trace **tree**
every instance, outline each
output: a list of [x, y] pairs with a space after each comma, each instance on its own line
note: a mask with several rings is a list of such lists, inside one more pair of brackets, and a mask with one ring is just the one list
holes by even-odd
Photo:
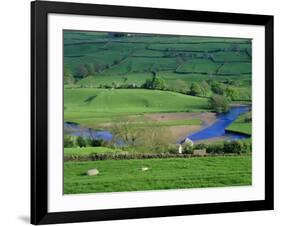
[[246, 151], [245, 146], [243, 142], [238, 140], [234, 140], [236, 141], [226, 142], [224, 144], [224, 152], [227, 153], [235, 153], [239, 154], [247, 152]]
[[148, 121], [143, 121], [141, 126], [134, 126], [134, 121], [130, 118], [124, 118], [122, 121], [122, 119], [116, 124], [112, 127], [113, 141], [116, 144], [122, 144], [122, 147], [133, 151], [138, 150], [145, 151], [145, 152], [149, 151], [158, 152], [164, 152], [168, 151], [168, 147], [171, 142], [172, 137], [171, 133], [167, 128], [163, 127], [159, 127], [151, 126], [151, 123]]
[[231, 87], [227, 87], [225, 90], [225, 96], [229, 98], [231, 100], [235, 100], [236, 98], [236, 101], [239, 97], [239, 91], [236, 89]]
[[65, 148], [70, 147], [74, 147], [74, 143], [72, 137], [70, 136], [64, 136], [64, 146]]
[[161, 90], [165, 89], [166, 86], [165, 83], [164, 79], [163, 79], [155, 74], [157, 73], [153, 71], [152, 79], [147, 79], [143, 85], [142, 86], [143, 88], [152, 89], [156, 89]]
[[224, 96], [215, 94], [215, 95], [212, 96], [209, 100], [210, 105], [213, 110], [218, 113], [227, 112], [229, 109], [229, 103], [228, 99]]
[[200, 85], [197, 83], [195, 82], [191, 84], [190, 91], [190, 95], [197, 96], [201, 95], [202, 91]]
[[123, 77], [123, 83], [126, 83], [128, 79], [127, 77]]
[[63, 74], [65, 79], [66, 78], [72, 77], [71, 71], [68, 69], [70, 68], [64, 67]]
[[94, 70], [96, 73], [100, 73], [105, 67], [102, 63], [96, 62], [94, 64]]
[[74, 75], [75, 78], [80, 79], [84, 78], [84, 77], [88, 76], [88, 71], [85, 65], [79, 65], [76, 69]]
[[145, 131], [142, 131], [136, 127], [135, 127], [131, 125], [132, 121], [130, 118], [126, 118], [122, 120], [121, 120], [112, 127], [112, 131], [114, 143], [122, 143], [123, 146], [128, 147], [132, 147], [136, 146], [140, 137], [140, 133]]
[[175, 81], [174, 91], [175, 91], [186, 94], [188, 91], [188, 86], [187, 82], [186, 82], [182, 80], [179, 79]]
[[158, 127], [152, 126], [148, 123], [150, 122], [144, 122], [148, 125], [144, 126], [145, 130], [141, 131], [139, 137], [139, 145], [138, 149], [143, 149], [144, 151], [159, 152], [168, 152], [169, 147], [172, 142], [172, 136], [171, 131], [164, 127]]
[[211, 83], [211, 88], [214, 93], [219, 95], [223, 95], [224, 93], [224, 89], [223, 84], [222, 84], [218, 82], [214, 81], [212, 82]]
[[73, 77], [72, 73], [68, 68], [64, 67], [63, 73], [64, 77], [64, 84], [72, 84], [76, 81], [75, 80]]
[[207, 96], [208, 94], [211, 90], [211, 88], [208, 83], [204, 80], [200, 83], [202, 94], [203, 96]]
[[77, 140], [76, 141], [78, 146], [81, 147], [86, 147], [87, 143], [85, 139], [81, 136], [77, 137]]
[[88, 75], [94, 75], [95, 73], [95, 68], [93, 64], [91, 63], [87, 63], [86, 65], [85, 63], [86, 70], [87, 68]]

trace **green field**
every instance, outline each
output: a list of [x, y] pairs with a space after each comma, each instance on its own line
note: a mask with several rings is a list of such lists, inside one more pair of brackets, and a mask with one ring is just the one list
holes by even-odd
[[74, 147], [76, 148], [64, 148], [64, 156], [88, 156], [92, 154], [102, 154], [107, 153], [111, 154], [123, 152], [121, 150], [108, 148], [106, 147], [86, 147], [80, 148]]
[[81, 79], [78, 84], [98, 87], [100, 85], [111, 84], [112, 82], [123, 83], [124, 77], [127, 77], [127, 83], [134, 83], [138, 85], [150, 76], [151, 70], [155, 70], [161, 76], [169, 75], [168, 77], [172, 76], [185, 81], [194, 81], [194, 76], [187, 77], [178, 75], [192, 75], [192, 72], [199, 76], [195, 79], [200, 81], [208, 79], [214, 79], [218, 80], [227, 79], [219, 76], [224, 76], [234, 80], [240, 80], [240, 74], [249, 74], [247, 80], [250, 81], [251, 69], [251, 40], [245, 39], [206, 37], [180, 36], [170, 35], [170, 36], [142, 34], [118, 37], [113, 37], [106, 33], [100, 32], [90, 32], [64, 31], [64, 67], [74, 75], [81, 66], [87, 66], [88, 72], [86, 78]]
[[[64, 115], [64, 120], [79, 123], [83, 125], [93, 126], [97, 123], [118, 121], [119, 118], [130, 115], [135, 115], [140, 116], [144, 113], [151, 112], [172, 112], [205, 111], [209, 110], [208, 101], [206, 98], [195, 97], [172, 92], [154, 90], [132, 89], [120, 89], [116, 90], [88, 88], [73, 88], [73, 89], [64, 89], [64, 104], [65, 108]], [[192, 121], [178, 121], [164, 122], [161, 124], [176, 124], [180, 123], [187, 124], [199, 124], [198, 120], [194, 120]]]
[[251, 112], [249, 112], [247, 113], [242, 115], [237, 118], [227, 129], [227, 131], [233, 132], [237, 132], [250, 135], [252, 134], [252, 122], [245, 122], [245, 118], [250, 117], [251, 117]]
[[[161, 159], [139, 160], [111, 160], [87, 162], [65, 162], [64, 167], [64, 194], [70, 194], [88, 193], [99, 192], [110, 192], [144, 190], [173, 189], [186, 188], [213, 187], [251, 185], [251, 157], [247, 156], [238, 156], [236, 157], [219, 157], [180, 159]], [[86, 175], [86, 171], [93, 168], [98, 169], [100, 173], [96, 176], [92, 177]], [[142, 171], [141, 167], [148, 167], [148, 171]]]
[[177, 69], [176, 71], [178, 72], [195, 73], [200, 73], [215, 74], [219, 68], [220, 66], [220, 64], [213, 63], [211, 60], [207, 59], [196, 59], [192, 60], [189, 60], [185, 63], [180, 65]]
[[[166, 189], [199, 188], [252, 185], [251, 174], [252, 164], [250, 146], [228, 142], [226, 137], [218, 137], [208, 139], [205, 144], [186, 142], [185, 138], [189, 135], [205, 128], [218, 120], [215, 113], [227, 112], [232, 105], [251, 104], [252, 96], [252, 40], [240, 38], [205, 37], [147, 34], [130, 34], [114, 32], [88, 32], [63, 30], [64, 46], [63, 70], [64, 82], [64, 194], [71, 194], [106, 192], [137, 191]], [[251, 112], [241, 116], [227, 128], [227, 130], [251, 135]], [[87, 170], [98, 169], [99, 174], [95, 176], [87, 176]], [[111, 140], [94, 137], [96, 133], [112, 136]], [[204, 157], [199, 157], [194, 151], [205, 152]], [[222, 149], [217, 151], [216, 142], [220, 142]], [[179, 141], [184, 151], [179, 153]], [[211, 147], [215, 150], [206, 152]], [[143, 171], [142, 167], [149, 168]]]

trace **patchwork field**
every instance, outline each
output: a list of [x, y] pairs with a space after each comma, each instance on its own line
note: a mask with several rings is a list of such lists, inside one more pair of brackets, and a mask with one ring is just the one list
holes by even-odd
[[[234, 186], [248, 186], [252, 184], [251, 173], [251, 138], [243, 140], [251, 135], [252, 119], [250, 109], [252, 97], [252, 40], [240, 38], [204, 37], [146, 34], [132, 34], [113, 32], [88, 32], [64, 30], [64, 69], [63, 73], [64, 79], [64, 193], [69, 194], [104, 192], [138, 191], [167, 189], [198, 188]], [[91, 176], [87, 175], [87, 170], [99, 171], [97, 175]], [[192, 141], [190, 137], [196, 133], [199, 138]], [[226, 130], [233, 132], [231, 136], [226, 136]], [[203, 153], [199, 159], [197, 153]]]
[[213, 79], [220, 81], [229, 80], [235, 80], [240, 82], [239, 87], [243, 89], [240, 99], [250, 100], [248, 89], [251, 84], [251, 41], [247, 39], [234, 39], [186, 36], [167, 36], [143, 34], [126, 36], [114, 37], [107, 33], [97, 32], [64, 31], [64, 37], [65, 41], [64, 46], [64, 63], [65, 71], [80, 78], [76, 85], [96, 87], [105, 86], [132, 84], [139, 86], [147, 79], [151, 77], [151, 71], [156, 71], [159, 76], [163, 77], [167, 85], [171, 87], [177, 86], [176, 80], [187, 82], [198, 82], [206, 80]]

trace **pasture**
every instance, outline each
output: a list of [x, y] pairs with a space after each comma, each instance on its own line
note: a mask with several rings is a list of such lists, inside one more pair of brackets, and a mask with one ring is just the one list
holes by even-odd
[[[114, 90], [108, 89], [84, 88], [64, 89], [64, 104], [65, 108], [64, 113], [64, 120], [74, 122], [91, 127], [99, 123], [104, 123], [115, 122], [122, 118], [130, 115], [139, 116], [139, 119], [144, 113], [173, 112], [190, 112], [209, 111], [208, 99], [204, 98], [190, 96], [172, 92], [155, 90], [133, 89], [118, 89]], [[169, 125], [183, 123], [183, 125], [188, 124], [198, 124], [198, 120], [191, 121], [178, 121], [163, 122], [162, 124]]]
[[251, 118], [251, 112], [249, 112], [247, 113], [242, 115], [237, 118], [226, 130], [232, 132], [237, 132], [249, 135], [253, 134], [252, 133], [252, 121], [246, 118]]
[[[64, 63], [64, 120], [65, 124], [64, 149], [64, 194], [73, 194], [105, 192], [138, 191], [168, 189], [200, 188], [234, 186], [248, 186], [252, 184], [251, 173], [252, 165], [251, 150], [240, 152], [228, 150], [228, 155], [223, 157], [224, 149], [218, 157], [208, 152], [207, 157], [190, 157], [194, 150], [205, 151], [216, 142], [217, 136], [207, 140], [205, 146], [199, 143], [190, 144], [187, 138], [192, 134], [209, 127], [219, 120], [216, 113], [228, 112], [231, 104], [251, 103], [252, 76], [252, 59], [251, 40], [240, 38], [204, 37], [149, 34], [129, 34], [106, 32], [88, 32], [64, 30]], [[223, 127], [223, 132], [228, 131], [251, 134], [251, 112], [239, 117], [227, 128]], [[112, 135], [112, 141], [94, 137], [98, 133]], [[99, 174], [95, 176], [87, 176], [87, 170], [98, 169]], [[77, 135], [79, 129], [91, 136]], [[228, 138], [221, 136], [219, 142], [223, 143]], [[179, 142], [184, 151], [179, 154]], [[123, 155], [129, 159], [120, 159]], [[182, 153], [188, 157], [181, 158]]]
[[[71, 194], [106, 192], [135, 191], [169, 189], [200, 188], [251, 185], [251, 156], [234, 156], [232, 157], [215, 157], [193, 158], [183, 159], [179, 158], [165, 159], [128, 160], [112, 160], [81, 162], [64, 162], [64, 194]], [[98, 169], [100, 173], [96, 176], [87, 176], [86, 171], [93, 168]], [[148, 171], [142, 171], [141, 167], [147, 167]]]
[[151, 76], [151, 71], [156, 71], [169, 85], [169, 81], [178, 79], [187, 82], [201, 81], [210, 79], [220, 80], [220, 81], [228, 79], [241, 81], [240, 87], [249, 88], [251, 79], [251, 40], [247, 39], [240, 39], [208, 37], [179, 36], [171, 35], [167, 36], [157, 35], [142, 34], [118, 37], [113, 37], [106, 33], [98, 32], [86, 32], [64, 31], [64, 68], [74, 75], [86, 69], [87, 75], [78, 80], [78, 85], [99, 87], [101, 85], [111, 85], [112, 83], [123, 84], [123, 83], [141, 85], [145, 80]]

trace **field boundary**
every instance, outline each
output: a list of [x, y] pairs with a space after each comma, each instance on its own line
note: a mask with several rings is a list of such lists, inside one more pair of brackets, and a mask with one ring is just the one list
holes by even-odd
[[165, 153], [155, 154], [137, 153], [127, 154], [129, 153], [123, 154], [118, 153], [120, 154], [95, 154], [85, 155], [81, 156], [77, 155], [64, 156], [64, 160], [65, 162], [70, 161], [91, 161], [112, 160], [122, 160], [143, 159], [154, 159], [183, 158], [191, 158], [200, 157], [198, 158], [207, 157], [218, 157], [239, 156], [251, 156], [251, 154], [247, 154], [229, 153], [218, 154], [208, 153], [202, 155], [188, 154], [169, 154]]

